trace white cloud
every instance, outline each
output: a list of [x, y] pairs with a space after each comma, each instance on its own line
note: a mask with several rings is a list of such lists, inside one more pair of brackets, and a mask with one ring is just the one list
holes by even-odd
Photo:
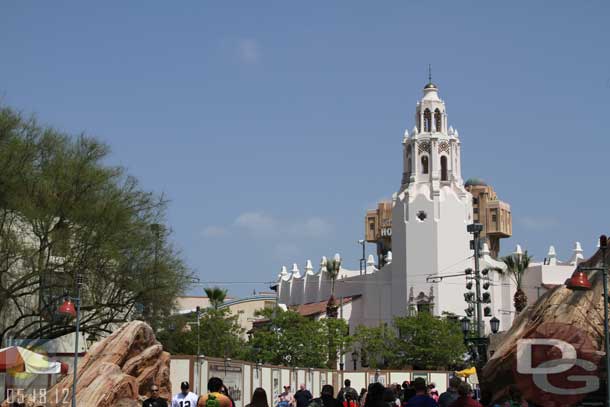
[[238, 44], [238, 55], [241, 62], [245, 64], [255, 64], [259, 62], [261, 57], [261, 52], [259, 43], [254, 39], [250, 38], [246, 38], [240, 40]]
[[305, 238], [315, 238], [322, 237], [332, 232], [333, 228], [332, 224], [325, 220], [319, 217], [312, 217], [304, 219], [290, 220], [280, 219], [263, 212], [245, 212], [238, 216], [234, 222], [234, 226], [245, 230], [252, 235], [257, 237], [276, 238], [294, 238], [298, 239]]
[[524, 216], [519, 218], [519, 223], [524, 227], [531, 230], [535, 230], [539, 231], [551, 229], [559, 224], [558, 220], [554, 218], [544, 217]]
[[296, 223], [293, 227], [293, 233], [298, 236], [309, 237], [315, 238], [316, 237], [322, 237], [329, 234], [332, 230], [332, 225], [325, 220], [318, 217], [312, 217], [302, 222]]
[[238, 216], [234, 222], [235, 226], [242, 228], [254, 235], [259, 236], [270, 236], [276, 234], [278, 231], [278, 222], [273, 217], [262, 212], [245, 212]]
[[221, 237], [228, 236], [229, 232], [226, 228], [217, 226], [208, 226], [203, 230], [202, 234], [203, 236], [208, 238]]

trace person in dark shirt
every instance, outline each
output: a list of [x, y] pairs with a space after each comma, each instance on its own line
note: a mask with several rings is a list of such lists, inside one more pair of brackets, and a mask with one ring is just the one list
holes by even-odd
[[452, 403], [459, 397], [458, 389], [462, 382], [462, 380], [458, 377], [453, 376], [449, 381], [449, 387], [446, 392], [442, 393], [439, 398], [438, 403], [440, 407], [448, 407]]
[[159, 396], [159, 387], [156, 385], [152, 385], [150, 389], [151, 395], [151, 397], [147, 399], [143, 402], [142, 407], [168, 407], [167, 401]]
[[294, 398], [296, 401], [297, 407], [307, 407], [313, 398], [313, 397], [310, 391], [305, 388], [307, 387], [303, 384], [301, 384], [299, 390], [295, 393]]
[[426, 383], [424, 379], [420, 377], [415, 379], [412, 383], [416, 393], [416, 395], [407, 401], [407, 407], [438, 407], [436, 401], [427, 394], [427, 388]]
[[340, 407], [340, 403], [334, 398], [334, 389], [332, 385], [327, 384], [322, 387], [321, 392], [321, 397], [313, 399], [309, 405], [309, 407]]
[[480, 403], [472, 398], [473, 392], [471, 386], [467, 383], [461, 383], [458, 388], [458, 392], [459, 396], [449, 407], [484, 407]]

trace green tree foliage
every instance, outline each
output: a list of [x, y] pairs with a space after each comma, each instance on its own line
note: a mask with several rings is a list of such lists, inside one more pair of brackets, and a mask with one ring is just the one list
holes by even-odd
[[359, 326], [354, 337], [354, 348], [364, 359], [365, 364], [373, 368], [400, 368], [431, 369], [448, 368], [462, 366], [463, 362], [463, 356], [466, 351], [459, 325], [453, 318], [443, 318], [435, 317], [426, 312], [419, 312], [414, 316], [394, 318], [392, 326], [365, 327]]
[[227, 294], [227, 290], [216, 287], [211, 288], [207, 286], [204, 291], [209, 300], [210, 304], [214, 309], [218, 309], [224, 302]]
[[[200, 351], [202, 355], [213, 357], [247, 358], [243, 336], [244, 332], [238, 322], [238, 315], [231, 315], [229, 308], [222, 308], [218, 309], [212, 307], [202, 310], [200, 319], [199, 336]], [[169, 320], [166, 328], [159, 333], [157, 337], [167, 351], [173, 354], [182, 354], [197, 355], [197, 326], [195, 313], [190, 315], [173, 317]]]
[[515, 308], [518, 314], [527, 306], [528, 299], [522, 288], [523, 277], [527, 269], [532, 258], [526, 250], [525, 253], [521, 254], [516, 253], [502, 258], [507, 267], [506, 272], [514, 281], [516, 285], [516, 291], [513, 299]]
[[[350, 339], [347, 334], [347, 323], [343, 320], [324, 319], [318, 321], [307, 318], [293, 311], [283, 311], [279, 308], [275, 310], [264, 310], [260, 313], [267, 318], [267, 322], [255, 330], [249, 342], [249, 360], [280, 365], [323, 368], [327, 366], [329, 351], [329, 343], [334, 352], [338, 354], [348, 349]], [[329, 336], [332, 336], [332, 341], [329, 341]]]
[[395, 368], [410, 366], [416, 369], [437, 369], [454, 367], [463, 365], [463, 356], [466, 350], [462, 333], [458, 322], [453, 319], [435, 317], [427, 312], [419, 312], [415, 316], [407, 317], [398, 317], [394, 319], [393, 325], [396, 331], [390, 344], [392, 352], [389, 361], [390, 367]]
[[24, 118], [7, 108], [0, 108], [0, 340], [8, 334], [13, 337], [51, 339], [74, 331], [74, 325], [58, 318], [55, 312], [64, 292], [74, 295], [74, 281], [77, 274], [84, 276], [81, 329], [88, 334], [112, 331], [113, 325], [130, 319], [136, 307], [153, 323], [170, 314], [174, 299], [187, 285], [191, 275], [168, 240], [168, 233], [152, 233], [151, 225], [163, 223], [166, 204], [165, 198], [140, 189], [136, 179], [125, 174], [123, 169], [106, 165], [109, 153], [109, 147], [87, 136], [72, 137]]
[[362, 325], [357, 327], [356, 331], [353, 338], [353, 344], [354, 350], [360, 355], [362, 366], [374, 368], [383, 368], [387, 367], [387, 360], [390, 358], [392, 350], [387, 341], [394, 339], [394, 332], [386, 326], [382, 325], [375, 327], [367, 327]]

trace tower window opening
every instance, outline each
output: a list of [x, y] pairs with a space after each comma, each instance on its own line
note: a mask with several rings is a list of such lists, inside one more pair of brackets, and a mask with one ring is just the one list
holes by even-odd
[[408, 159], [407, 166], [407, 173], [409, 174], [411, 173], [411, 169], [412, 163], [410, 156]]
[[447, 157], [443, 155], [440, 160], [441, 166], [441, 181], [446, 181], [449, 179], [448, 178]]
[[430, 110], [429, 109], [425, 109], [424, 114], [424, 130], [425, 132], [429, 132], [431, 131], [432, 115]]
[[428, 174], [429, 168], [429, 163], [428, 156], [424, 155], [421, 158], [422, 174]]
[[441, 132], [442, 130], [442, 124], [441, 113], [439, 109], [437, 108], [434, 113], [435, 127], [437, 132]]

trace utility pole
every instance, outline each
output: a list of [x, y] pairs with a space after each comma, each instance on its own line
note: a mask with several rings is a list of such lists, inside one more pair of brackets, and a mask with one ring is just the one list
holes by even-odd
[[195, 388], [196, 388], [199, 394], [201, 394], [200, 384], [201, 382], [201, 376], [200, 345], [200, 321], [201, 315], [200, 310], [200, 306], [196, 306], [197, 329], [197, 355], [196, 359], [197, 365], [197, 379]]
[[362, 247], [362, 257], [360, 260], [360, 275], [366, 273], [366, 258], [365, 247], [366, 241], [364, 240], [358, 240], [358, 242]]
[[[473, 235], [472, 246], [474, 253], [474, 269], [475, 291], [475, 297], [474, 301], [476, 305], [475, 313], [476, 325], [476, 340], [475, 340], [478, 357], [477, 358], [478, 363], [482, 366], [486, 363], [487, 355], [487, 338], [484, 338], [484, 325], [482, 307], [485, 298], [481, 298], [481, 274], [479, 258], [480, 254], [480, 235], [483, 229], [483, 225], [478, 223], [467, 225], [467, 231]], [[487, 299], [489, 302], [489, 294], [487, 293]], [[485, 289], [487, 289], [489, 285], [487, 283]], [[486, 313], [491, 311], [486, 309]]]

